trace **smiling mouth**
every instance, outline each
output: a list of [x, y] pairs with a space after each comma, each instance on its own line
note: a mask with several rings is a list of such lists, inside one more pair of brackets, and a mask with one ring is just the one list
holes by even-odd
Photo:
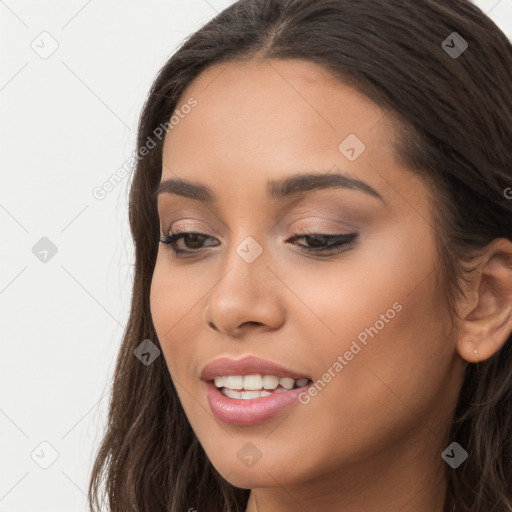
[[311, 379], [307, 378], [294, 379], [287, 377], [280, 377], [273, 375], [251, 374], [253, 375], [233, 375], [217, 376], [211, 381], [220, 392], [223, 395], [229, 398], [242, 400], [255, 399], [293, 390], [306, 386], [312, 383]]

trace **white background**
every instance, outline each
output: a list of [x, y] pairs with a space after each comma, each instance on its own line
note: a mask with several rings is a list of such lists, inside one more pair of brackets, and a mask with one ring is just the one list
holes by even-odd
[[[0, 162], [1, 176], [0, 199], [0, 346], [0, 512], [79, 512], [87, 511], [85, 495], [94, 452], [102, 435], [108, 402], [109, 382], [129, 309], [133, 255], [127, 216], [128, 177], [102, 200], [95, 199], [91, 191], [105, 182], [128, 159], [134, 149], [138, 117], [150, 85], [158, 71], [184, 38], [232, 2], [228, 0], [109, 1], [91, 0], [46, 1], [0, 0], [0, 95], [1, 113]], [[476, 2], [512, 39], [512, 0], [481, 0]], [[42, 237], [50, 238], [58, 252], [43, 264], [31, 250]], [[35, 50], [48, 52], [58, 43], [58, 48], [49, 58], [41, 58]]]

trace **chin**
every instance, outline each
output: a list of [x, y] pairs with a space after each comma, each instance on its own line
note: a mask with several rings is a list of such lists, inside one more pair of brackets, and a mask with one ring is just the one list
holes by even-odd
[[289, 462], [283, 463], [283, 460], [269, 460], [265, 461], [265, 455], [251, 467], [246, 467], [237, 458], [235, 464], [225, 461], [220, 465], [214, 465], [216, 469], [225, 480], [235, 487], [246, 489], [273, 487], [277, 485], [293, 485], [301, 480], [296, 467], [294, 473], [290, 472], [290, 467], [296, 459], [292, 457]]
[[281, 483], [279, 478], [279, 474], [276, 474], [274, 480], [262, 467], [258, 470], [255, 468], [242, 469], [238, 468], [231, 468], [231, 472], [221, 473], [221, 476], [232, 485], [239, 488], [246, 489], [263, 488], [276, 486], [276, 479]]

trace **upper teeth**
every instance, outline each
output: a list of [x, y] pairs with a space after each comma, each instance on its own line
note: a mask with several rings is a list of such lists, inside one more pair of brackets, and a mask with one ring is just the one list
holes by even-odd
[[232, 375], [226, 376], [216, 376], [214, 379], [215, 385], [219, 388], [223, 387], [235, 390], [244, 389], [249, 390], [276, 389], [280, 385], [285, 389], [290, 390], [294, 388], [294, 386], [301, 387], [306, 385], [310, 380], [306, 378], [295, 380], [294, 379], [285, 377], [281, 378], [271, 375], [253, 374], [255, 375], [236, 376]]

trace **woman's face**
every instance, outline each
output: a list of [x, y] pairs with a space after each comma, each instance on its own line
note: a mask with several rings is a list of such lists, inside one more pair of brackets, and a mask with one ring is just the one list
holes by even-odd
[[[222, 64], [205, 70], [185, 92], [177, 108], [189, 103], [195, 106], [183, 109], [164, 141], [162, 181], [179, 180], [180, 188], [168, 186], [158, 197], [161, 236], [185, 232], [207, 235], [182, 237], [175, 242], [176, 248], [189, 253], [175, 256], [168, 245], [160, 244], [151, 287], [151, 313], [163, 354], [189, 422], [215, 468], [234, 485], [247, 488], [296, 485], [316, 480], [353, 482], [358, 473], [382, 475], [382, 470], [408, 473], [413, 466], [442, 464], [441, 430], [447, 424], [461, 384], [463, 366], [455, 350], [455, 338], [436, 279], [439, 273], [431, 199], [423, 181], [398, 163], [393, 149], [393, 127], [380, 108], [356, 91], [338, 82], [319, 65], [301, 61], [271, 61]], [[283, 369], [228, 364], [208, 372], [207, 382], [201, 378], [204, 367], [219, 358], [242, 359], [248, 355], [278, 364]], [[183, 182], [207, 187], [215, 200], [186, 198], [192, 189]], [[285, 180], [307, 174], [333, 179], [328, 187], [312, 179], [279, 186]], [[241, 395], [240, 385], [268, 389], [263, 393]], [[233, 377], [217, 381], [232, 390], [218, 391], [212, 382], [213, 375]], [[300, 391], [288, 390], [286, 375], [295, 375]], [[314, 252], [340, 241], [340, 247]], [[266, 379], [244, 375], [271, 375]]]

